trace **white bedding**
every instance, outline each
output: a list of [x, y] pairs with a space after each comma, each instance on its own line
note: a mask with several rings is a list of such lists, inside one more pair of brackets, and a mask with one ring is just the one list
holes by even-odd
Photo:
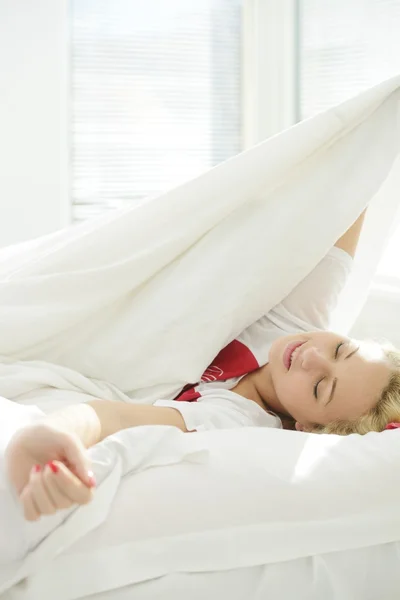
[[95, 473], [100, 484], [92, 505], [44, 519], [38, 524], [26, 523], [16, 511], [12, 522], [7, 516], [9, 539], [22, 538], [31, 551], [25, 560], [5, 565], [2, 570], [9, 578], [8, 583], [29, 576], [0, 597], [5, 600], [28, 598], [71, 600], [99, 594], [101, 598], [144, 598], [148, 597], [183, 598], [188, 580], [205, 596], [213, 598], [213, 590], [236, 588], [232, 598], [288, 598], [299, 584], [304, 598], [394, 598], [399, 579], [400, 520], [398, 516], [399, 478], [395, 476], [400, 456], [399, 432], [393, 431], [361, 437], [313, 436], [308, 434], [270, 429], [244, 429], [186, 435], [174, 428], [144, 427], [119, 433], [92, 449]]
[[[0, 394], [21, 404], [35, 404], [45, 411], [54, 409], [58, 399], [67, 403], [90, 397], [150, 402], [174, 393], [187, 381], [196, 381], [219, 349], [283, 298], [315, 265], [370, 201], [364, 236], [375, 231], [373, 248], [362, 238], [353, 279], [337, 317], [343, 329], [353, 321], [395, 219], [398, 205], [400, 79], [388, 81], [349, 102], [286, 131], [179, 188], [132, 209], [42, 239], [0, 252], [0, 387]], [[0, 590], [7, 599], [71, 600], [101, 593], [134, 584], [134, 597], [159, 584], [157, 595], [178, 598], [191, 572], [209, 596], [216, 585], [234, 586], [239, 570], [248, 584], [242, 598], [262, 597], [266, 588], [271, 598], [291, 579], [333, 598], [333, 590], [344, 589], [342, 598], [367, 598], [356, 593], [394, 585], [398, 569], [385, 570], [374, 562], [376, 555], [398, 562], [400, 480], [397, 475], [400, 448], [398, 431], [342, 438], [276, 430], [256, 429], [186, 435], [169, 428], [142, 428], [119, 433], [92, 450], [99, 487], [92, 504], [33, 524], [25, 523], [3, 474], [0, 479], [0, 515], [2, 531]], [[342, 553], [356, 562], [353, 585], [340, 567]], [[2, 414], [17, 406], [4, 400]], [[366, 581], [364, 559], [371, 564]], [[16, 428], [22, 415], [8, 422]]]
[[[359, 550], [321, 555], [277, 564], [203, 574], [194, 573], [188, 574], [177, 573], [135, 585], [95, 595], [90, 600], [154, 600], [162, 597], [168, 600], [196, 600], [229, 598], [229, 600], [299, 600], [397, 600], [400, 581], [398, 569], [398, 543]], [[377, 566], [382, 564], [381, 577], [376, 577]]]

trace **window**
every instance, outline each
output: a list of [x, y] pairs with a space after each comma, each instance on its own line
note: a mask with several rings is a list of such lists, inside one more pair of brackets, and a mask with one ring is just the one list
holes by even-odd
[[80, 0], [71, 0], [71, 37], [72, 135], [71, 144], [73, 221], [79, 221], [106, 210], [162, 192], [198, 175], [242, 150], [242, 97], [241, 92], [242, 0]]
[[[341, 102], [367, 88], [400, 73], [400, 0], [336, 0], [331, 2], [319, 0], [299, 0], [299, 78], [298, 111], [300, 118], [305, 118]], [[400, 278], [400, 229], [391, 240], [378, 269], [379, 279], [387, 281]]]

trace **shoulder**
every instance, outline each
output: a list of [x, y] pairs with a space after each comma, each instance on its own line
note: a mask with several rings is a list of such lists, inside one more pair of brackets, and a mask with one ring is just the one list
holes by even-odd
[[249, 421], [249, 425], [261, 427], [282, 427], [281, 422], [278, 416], [267, 411], [254, 401], [247, 398], [231, 390], [214, 390], [211, 388], [199, 398], [199, 402], [208, 402], [212, 403], [216, 406], [223, 407], [226, 409], [235, 411]]
[[161, 406], [168, 406], [179, 411], [184, 419], [188, 430], [203, 431], [213, 429], [222, 429], [242, 427], [270, 427], [281, 428], [281, 423], [278, 417], [267, 412], [254, 402], [230, 390], [214, 388], [210, 385], [207, 390], [202, 390], [201, 396], [195, 402], [175, 401], [159, 401], [154, 404]]

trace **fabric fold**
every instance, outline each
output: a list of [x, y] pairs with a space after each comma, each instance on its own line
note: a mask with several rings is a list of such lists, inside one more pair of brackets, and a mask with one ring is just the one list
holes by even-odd
[[[235, 157], [171, 191], [133, 207], [1, 252], [0, 311], [0, 355], [21, 359], [42, 360], [68, 367], [90, 378], [109, 381], [132, 398], [165, 397], [187, 382], [195, 381], [222, 347], [282, 299], [315, 265], [368, 204], [376, 200], [378, 212], [388, 216], [374, 238], [374, 261], [366, 243], [361, 240], [351, 305], [359, 307], [398, 209], [398, 193], [384, 183], [392, 178], [399, 150], [399, 77], [386, 82], [333, 109], [301, 123]], [[350, 321], [356, 317], [348, 302], [347, 310]]]
[[[285, 562], [311, 556], [388, 544], [400, 539], [400, 520], [398, 516], [400, 483], [392, 476], [400, 457], [397, 432], [343, 437], [264, 429], [229, 430], [189, 435], [173, 428], [144, 427], [121, 432], [92, 449], [93, 464], [100, 483], [93, 504], [76, 509], [35, 546], [14, 572], [3, 572], [1, 591], [10, 590], [4, 600], [40, 598], [44, 600], [76, 600], [85, 596], [139, 583], [173, 573], [201, 573], [224, 571]], [[27, 577], [21, 586], [10, 587]], [[50, 563], [52, 578], [47, 577]]]
[[[398, 213], [400, 79], [394, 78], [333, 109], [301, 123], [175, 189], [126, 210], [0, 252], [0, 394], [19, 403], [35, 404], [46, 413], [53, 391], [68, 402], [96, 397], [131, 402], [148, 402], [173, 396], [185, 383], [196, 381], [221, 348], [285, 297], [308, 274], [369, 203], [370, 207], [352, 278], [337, 314], [337, 326], [346, 329], [354, 321]], [[6, 600], [37, 598], [70, 600], [170, 573], [236, 569], [400, 540], [399, 485], [394, 476], [399, 461], [397, 431], [344, 438], [274, 430], [245, 430], [189, 435], [163, 428], [142, 428], [121, 432], [91, 450], [99, 484], [94, 503], [45, 520], [20, 536], [27, 541], [18, 560], [0, 567], [0, 581]], [[73, 569], [74, 574], [60, 589], [59, 582]], [[52, 580], [46, 576], [51, 563]]]

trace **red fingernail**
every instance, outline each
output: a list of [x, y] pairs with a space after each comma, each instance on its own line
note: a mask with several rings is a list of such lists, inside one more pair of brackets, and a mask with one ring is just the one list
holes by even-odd
[[53, 473], [57, 473], [59, 470], [59, 468], [54, 462], [50, 461], [52, 462], [48, 462], [47, 465], [52, 471]]
[[33, 468], [34, 473], [38, 473], [41, 472], [41, 466], [37, 464], [37, 466], [36, 464]]

